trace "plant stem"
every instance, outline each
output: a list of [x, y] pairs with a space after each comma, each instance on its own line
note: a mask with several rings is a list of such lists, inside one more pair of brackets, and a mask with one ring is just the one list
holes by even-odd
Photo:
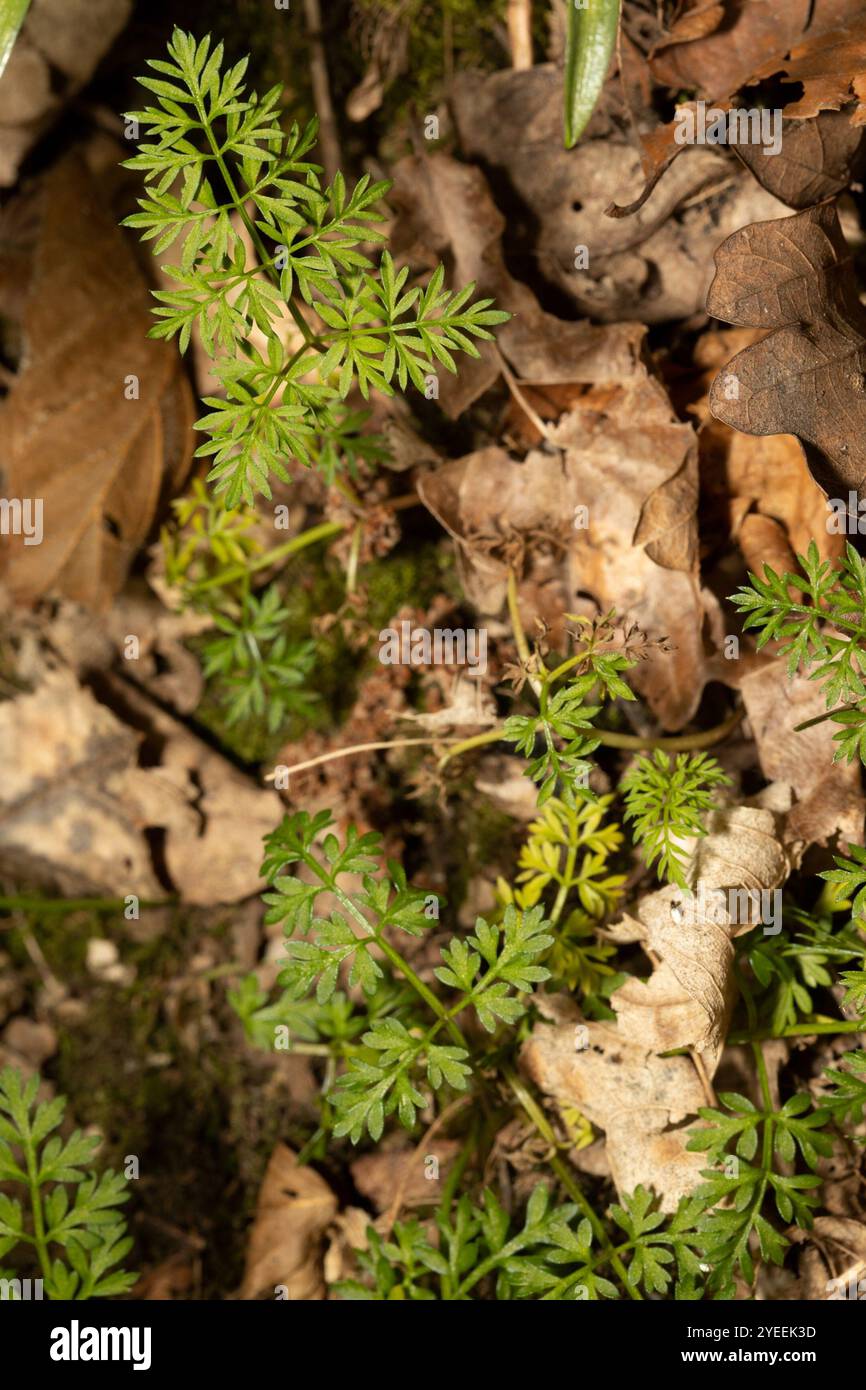
[[856, 703], [843, 704], [801, 723], [794, 727], [794, 732], [800, 732], [827, 721], [831, 719], [836, 715], [842, 712], [859, 709], [861, 707]]
[[[441, 737], [413, 738], [375, 741], [341, 748], [291, 766], [285, 770], [289, 775], [345, 757], [364, 752], [412, 746], [430, 746], [451, 741], [461, 742], [456, 738], [446, 738]], [[273, 780], [275, 773], [269, 773], [265, 780]]]
[[246, 565], [235, 566], [195, 585], [193, 589], [194, 594], [201, 593], [216, 587], [223, 587], [289, 557], [322, 540], [329, 539], [346, 529], [346, 522], [324, 522], [301, 533], [282, 545], [274, 548], [253, 559]]
[[336, 897], [344, 908], [363, 929], [367, 936], [372, 936], [392, 965], [400, 971], [435, 1015], [441, 1024], [447, 1028], [454, 1042], [469, 1053], [469, 1048], [465, 1038], [449, 1012], [403, 957], [380, 932], [374, 929], [369, 921], [348, 894], [332, 879], [323, 870], [313, 855], [303, 854], [304, 861]]
[[[516, 573], [513, 567], [509, 565], [507, 583], [507, 604], [515, 642], [520, 660], [525, 666], [531, 660], [531, 653], [520, 616], [517, 589], [517, 582]], [[531, 677], [530, 684], [537, 698], [540, 698], [542, 683], [537, 677]], [[542, 673], [546, 670], [539, 655], [539, 666]]]
[[[0, 896], [0, 911], [20, 911], [44, 914], [49, 913], [69, 913], [79, 911], [105, 912], [123, 911], [127, 905], [127, 899], [101, 898], [56, 899], [22, 896]], [[138, 902], [140, 908], [152, 909], [175, 905], [178, 899], [171, 899]]]
[[505, 1066], [502, 1073], [528, 1117], [541, 1135], [552, 1148], [549, 1164], [568, 1193], [581, 1209], [589, 1221], [595, 1235], [626, 1290], [634, 1301], [643, 1301], [640, 1292], [629, 1280], [627, 1272], [608, 1237], [603, 1224], [572, 1175], [559, 1157], [557, 1139], [546, 1117], [530, 1092], [511, 1067]]
[[790, 1025], [778, 1031], [769, 1028], [732, 1032], [727, 1038], [728, 1043], [738, 1045], [779, 1038], [831, 1034], [855, 1033], [864, 1031], [866, 1027], [863, 1019], [855, 1020], [823, 1020]]
[[34, 1231], [33, 1242], [38, 1253], [40, 1266], [45, 1280], [51, 1280], [51, 1263], [47, 1245], [37, 1166], [35, 1145], [29, 1135], [24, 1146], [26, 1159], [27, 1177]]
[[[203, 104], [198, 96], [194, 97], [198, 116], [203, 126], [216, 163], [231, 197], [263, 266], [270, 263], [271, 259], [259, 233], [247, 211], [244, 198], [239, 194], [206, 115]], [[324, 351], [322, 344], [313, 332], [295, 303], [292, 297], [285, 301], [290, 313], [306, 342], [320, 352]]]
[[[686, 735], [650, 737], [600, 730], [593, 727], [592, 736], [603, 746], [634, 751], [660, 749], [671, 752], [697, 750], [709, 748], [723, 741], [737, 726], [745, 715], [744, 709], [740, 708], [732, 713], [726, 720], [708, 730]], [[440, 761], [439, 766], [440, 770], [453, 758], [476, 747], [502, 741], [504, 724], [495, 728], [462, 741], [448, 751]], [[543, 721], [539, 718], [538, 727], [542, 727]]]
[[550, 923], [553, 927], [558, 923], [566, 902], [569, 890], [572, 884], [578, 848], [577, 844], [573, 843], [568, 847], [565, 865], [559, 881], [559, 889], [550, 916]]

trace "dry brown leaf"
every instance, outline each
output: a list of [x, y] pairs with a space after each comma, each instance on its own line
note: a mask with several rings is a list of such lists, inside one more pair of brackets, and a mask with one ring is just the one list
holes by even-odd
[[581, 393], [570, 410], [548, 429], [548, 451], [532, 450], [521, 464], [497, 446], [484, 449], [423, 476], [418, 485], [423, 501], [458, 542], [464, 583], [470, 598], [486, 613], [498, 612], [504, 599], [508, 562], [516, 564], [545, 544], [563, 557], [560, 571], [566, 611], [573, 611], [578, 594], [590, 594], [603, 610], [612, 606], [656, 637], [668, 636], [677, 650], [671, 656], [656, 658], [636, 668], [633, 680], [665, 727], [678, 728], [692, 716], [701, 697], [705, 662], [702, 638], [705, 605], [713, 602], [699, 590], [696, 542], [697, 467], [694, 431], [676, 420], [663, 388], [641, 368], [624, 380]]
[[690, 1057], [656, 1055], [684, 1048], [693, 1048], [710, 1078], [720, 1057], [734, 999], [732, 939], [760, 920], [760, 901], [750, 904], [746, 913], [728, 890], [773, 890], [784, 884], [789, 868], [773, 812], [757, 807], [738, 806], [715, 812], [709, 819], [709, 835], [695, 842], [691, 855], [693, 896], [672, 885], [641, 897], [633, 912], [612, 923], [607, 934], [618, 942], [640, 941], [657, 962], [648, 981], [632, 978], [610, 996], [617, 1024], [583, 1023], [569, 999], [539, 997], [537, 1006], [556, 1023], [538, 1022], [521, 1056], [521, 1064], [544, 1093], [579, 1110], [605, 1133], [607, 1156], [620, 1195], [642, 1183], [658, 1192], [663, 1210], [674, 1210], [680, 1198], [697, 1187], [705, 1157], [685, 1150], [692, 1119], [707, 1097], [697, 1066]]
[[522, 380], [552, 382], [617, 380], [635, 370], [646, 329], [641, 324], [623, 323], [601, 326], [583, 322], [563, 321], [542, 309], [532, 291], [507, 271], [501, 243], [506, 221], [495, 205], [481, 171], [438, 153], [428, 157], [406, 159], [396, 166], [389, 201], [399, 213], [390, 243], [394, 256], [417, 267], [433, 269], [442, 258], [450, 260], [454, 283], [477, 282], [479, 294], [489, 295], [515, 316], [498, 330], [496, 344], [480, 344], [480, 359], [462, 364], [457, 378], [443, 372], [440, 379], [441, 405], [452, 416], [459, 415], [500, 377], [499, 348]]
[[[416, 1148], [404, 1146], [381, 1150], [364, 1155], [351, 1164], [352, 1178], [359, 1192], [370, 1201], [379, 1213], [390, 1209], [397, 1192], [401, 1193], [401, 1208], [436, 1205], [441, 1200], [442, 1186], [450, 1167], [460, 1150], [458, 1141], [434, 1137], [422, 1152], [416, 1152]], [[436, 1165], [431, 1164], [430, 1159], [436, 1159]]]
[[795, 733], [796, 726], [826, 713], [826, 702], [819, 686], [802, 675], [789, 679], [784, 661], [778, 660], [743, 677], [740, 686], [762, 770], [766, 779], [791, 786], [796, 801], [786, 819], [784, 841], [801, 852], [811, 844], [826, 845], [838, 835], [843, 842], [862, 843], [865, 810], [859, 765], [832, 762], [838, 746], [833, 743], [834, 727], [828, 720]]
[[[575, 149], [562, 148], [562, 68], [541, 64], [524, 73], [502, 72], [480, 80], [477, 74], [465, 74], [456, 81], [453, 107], [464, 154], [492, 171], [505, 193], [502, 206], [509, 209], [508, 244], [510, 255], [532, 260], [533, 272], [567, 296], [579, 313], [612, 325], [628, 318], [654, 324], [699, 312], [712, 274], [711, 249], [725, 233], [749, 221], [780, 214], [782, 206], [715, 148], [695, 148], [669, 171], [653, 207], [621, 224], [606, 216], [612, 194], [641, 184], [642, 159], [623, 117], [598, 114]], [[581, 246], [588, 250], [589, 264], [583, 265], [577, 253]], [[619, 94], [619, 81], [614, 78], [605, 95]]]
[[841, 193], [862, 170], [866, 138], [862, 127], [852, 124], [848, 110], [824, 112], [810, 120], [783, 120], [780, 150], [775, 154], [767, 154], [761, 144], [733, 143], [731, 147], [767, 191], [791, 208], [804, 209], [824, 199]]
[[238, 1294], [239, 1299], [278, 1298], [294, 1301], [314, 1301], [326, 1297], [322, 1264], [324, 1232], [337, 1214], [337, 1200], [325, 1180], [311, 1167], [299, 1165], [295, 1153], [281, 1142], [273, 1151], [259, 1192], [255, 1216], [249, 1237], [244, 1276]]
[[697, 87], [700, 95], [716, 101], [730, 96], [752, 80], [761, 70], [778, 71], [785, 56], [805, 33], [808, 24], [810, 33], [834, 25], [838, 16], [862, 11], [862, 0], [751, 0], [746, 5], [725, 0], [725, 24], [706, 34], [697, 34], [693, 41], [675, 44], [663, 41], [651, 57], [651, 67], [656, 80], [676, 89]]
[[703, 38], [716, 31], [725, 18], [725, 6], [720, 3], [707, 3], [707, 0], [695, 0], [677, 19], [665, 36], [658, 48], [667, 48], [679, 43], [691, 42], [696, 39]]
[[825, 204], [778, 221], [752, 224], [729, 237], [716, 252], [717, 272], [707, 299], [707, 311], [723, 321], [775, 330], [737, 355], [729, 363], [712, 388], [709, 405], [715, 417], [750, 435], [792, 434], [813, 447], [806, 452], [812, 472], [825, 491], [846, 500], [850, 489], [866, 498], [866, 394], [863, 383], [866, 366], [866, 314], [859, 302], [848, 250], [833, 205]]
[[[6, 581], [16, 599], [28, 603], [50, 590], [92, 606], [106, 606], [123, 582], [136, 551], [147, 538], [163, 489], [175, 491], [187, 471], [192, 447], [192, 399], [175, 348], [147, 337], [151, 322], [148, 292], [134, 257], [82, 161], [73, 154], [51, 169], [41, 188], [39, 233], [21, 330], [24, 344], [21, 367], [0, 410], [4, 441], [0, 460], [9, 496], [42, 500], [44, 537], [41, 544], [26, 545], [24, 536], [11, 536], [6, 551]], [[138, 399], [126, 399], [127, 384], [137, 378]]]
[[538, 1021], [521, 1054], [521, 1067], [544, 1094], [550, 1096], [562, 1107], [574, 1107], [605, 1132], [607, 1156], [614, 1182], [621, 1196], [641, 1184], [656, 1191], [663, 1211], [674, 1211], [681, 1197], [694, 1189], [706, 1164], [705, 1155], [687, 1152], [688, 1131], [705, 1096], [694, 1065], [688, 1057], [658, 1058], [644, 1044], [625, 1040], [616, 1026], [604, 1023], [583, 1023], [570, 998], [554, 995], [538, 1001], [541, 1012], [555, 1021]]
[[[791, 49], [789, 58], [778, 67], [791, 83], [803, 83], [802, 95], [784, 108], [788, 116], [807, 119], [824, 110], [838, 110], [855, 98], [858, 103], [850, 118], [855, 126], [866, 125], [866, 6], [856, 0], [830, 0], [830, 4], [818, 1], [818, 12], [803, 40]], [[828, 30], [826, 17], [833, 9], [836, 26]], [[769, 75], [769, 67], [765, 64], [761, 75]]]
[[[827, 509], [825, 494], [810, 475], [801, 444], [791, 435], [752, 436], [742, 433], [709, 414], [708, 392], [717, 373], [735, 354], [759, 341], [765, 334], [757, 329], [716, 330], [702, 335], [695, 346], [694, 361], [702, 370], [699, 380], [702, 394], [697, 400], [690, 398], [688, 408], [699, 420], [699, 449], [702, 496], [713, 521], [722, 520], [725, 540], [730, 533], [738, 541], [748, 565], [760, 574], [769, 555], [760, 558], [760, 535], [750, 517], [756, 515], [782, 525], [786, 545], [795, 554], [804, 553], [813, 538], [823, 558], [834, 559], [844, 551], [844, 538], [826, 531]], [[703, 518], [705, 530], [708, 517]]]
[[747, 905], [744, 898], [731, 900], [730, 890], [772, 891], [781, 887], [789, 874], [789, 863], [779, 837], [776, 816], [759, 807], [735, 806], [712, 813], [707, 822], [708, 834], [693, 845], [687, 877], [693, 886], [693, 898], [672, 884], [642, 897], [634, 909], [611, 925], [610, 934], [616, 940], [641, 940], [660, 961], [647, 982], [632, 978], [611, 996], [620, 1037], [658, 1052], [693, 1046], [701, 1055], [711, 1077], [718, 1063], [734, 998], [732, 940], [761, 921], [758, 899]]
[[130, 17], [134, 0], [33, 0], [21, 32], [15, 43], [0, 82], [0, 186], [14, 185], [23, 157], [63, 107], [83, 86]]
[[165, 896], [153, 870], [141, 815], [126, 796], [125, 779], [136, 758], [138, 737], [65, 672], [50, 673], [35, 692], [0, 703], [0, 756], [5, 770], [0, 791], [0, 860], [7, 872], [56, 886], [65, 894], [90, 893], [118, 896], [133, 894], [152, 899]]
[[839, 1216], [817, 1216], [809, 1233], [796, 1233], [795, 1238], [806, 1243], [800, 1263], [800, 1273], [803, 1286], [801, 1297], [808, 1300], [863, 1301], [866, 1297], [866, 1225], [861, 1221]]

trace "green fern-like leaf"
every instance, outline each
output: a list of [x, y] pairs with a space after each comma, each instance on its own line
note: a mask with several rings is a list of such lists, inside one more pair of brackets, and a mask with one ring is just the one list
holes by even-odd
[[[230, 508], [271, 492], [271, 478], [288, 481], [293, 460], [333, 476], [345, 412], [340, 404], [355, 383], [366, 398], [372, 388], [388, 394], [411, 385], [424, 390], [427, 375], [441, 367], [456, 373], [455, 352], [478, 356], [475, 340], [490, 339], [492, 328], [509, 318], [486, 298], [472, 303], [473, 285], [454, 293], [444, 288], [444, 270], [437, 268], [426, 287], [408, 285], [408, 270], [397, 270], [387, 251], [376, 266], [360, 248], [385, 241], [379, 207], [390, 185], [364, 177], [350, 190], [339, 172], [330, 186], [322, 186], [321, 169], [308, 158], [317, 137], [317, 123], [281, 129], [279, 87], [260, 95], [245, 87], [246, 59], [227, 67], [222, 46], [175, 29], [165, 58], [149, 62], [152, 74], [138, 79], [157, 103], [128, 116], [141, 124], [147, 136], [126, 166], [142, 173], [148, 190], [124, 225], [135, 228], [159, 256], [175, 247], [176, 262], [164, 267], [173, 287], [156, 291], [154, 337], [177, 338], [183, 353], [197, 330], [225, 395], [206, 398], [209, 411], [196, 426], [207, 436], [197, 453], [212, 460], [209, 478]], [[263, 351], [250, 342], [255, 331], [267, 340]]]
[[138, 1276], [117, 1269], [133, 1246], [117, 1208], [129, 1199], [127, 1184], [122, 1175], [108, 1171], [98, 1174], [92, 1171], [92, 1158], [100, 1140], [76, 1130], [65, 1141], [57, 1133], [67, 1104], [64, 1098], [38, 1103], [39, 1076], [34, 1075], [25, 1084], [19, 1071], [9, 1067], [0, 1071], [0, 1181], [18, 1192], [0, 1194], [0, 1259], [19, 1245], [27, 1248], [49, 1299], [84, 1299], [117, 1295], [129, 1291]]
[[686, 890], [688, 886], [685, 873], [687, 856], [681, 841], [706, 834], [703, 817], [717, 804], [711, 790], [729, 782], [716, 760], [706, 754], [677, 754], [674, 760], [657, 748], [651, 756], [640, 757], [621, 782], [626, 804], [625, 819], [634, 823], [634, 835], [641, 845], [649, 868], [658, 861], [658, 878], [669, 880]]

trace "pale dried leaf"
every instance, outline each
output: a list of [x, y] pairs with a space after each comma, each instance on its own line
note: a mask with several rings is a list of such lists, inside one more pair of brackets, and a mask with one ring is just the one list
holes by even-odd
[[313, 1301], [325, 1298], [322, 1262], [323, 1234], [337, 1213], [337, 1200], [327, 1183], [314, 1169], [298, 1164], [295, 1152], [280, 1142], [273, 1151], [259, 1192], [255, 1216], [249, 1237], [244, 1276], [237, 1297], [245, 1300], [280, 1297], [292, 1301]]

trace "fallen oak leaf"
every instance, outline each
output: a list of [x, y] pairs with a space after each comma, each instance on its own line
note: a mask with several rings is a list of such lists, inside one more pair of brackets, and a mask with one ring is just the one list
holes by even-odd
[[663, 39], [649, 59], [654, 78], [674, 89], [698, 90], [699, 94], [716, 102], [728, 97], [763, 76], [785, 70], [786, 55], [820, 45], [824, 36], [843, 26], [852, 31], [866, 11], [862, 0], [751, 0], [746, 5], [725, 0], [725, 22], [706, 34], [697, 33], [692, 41], [672, 44], [669, 38]]
[[733, 234], [716, 251], [717, 270], [707, 298], [707, 312], [730, 323], [775, 330], [735, 356], [714, 382], [708, 403], [716, 418], [745, 433], [758, 435], [793, 434], [813, 448], [806, 450], [810, 469], [821, 487], [866, 495], [866, 313], [859, 302], [851, 271], [851, 260], [834, 205], [826, 203], [778, 221], [754, 223]]
[[[824, 493], [812, 478], [800, 443], [793, 435], [747, 436], [710, 415], [708, 394], [716, 374], [734, 354], [758, 341], [764, 334], [756, 329], [722, 329], [704, 333], [694, 346], [694, 362], [702, 371], [694, 386], [702, 393], [695, 398], [692, 388], [681, 402], [698, 421], [702, 513], [701, 542], [726, 546], [729, 535], [739, 543], [748, 567], [761, 574], [763, 561], [756, 552], [761, 539], [754, 521], [763, 518], [781, 526], [789, 552], [805, 553], [814, 537], [822, 559], [837, 559], [844, 550], [844, 537], [827, 533], [827, 503]], [[708, 533], [712, 521], [720, 532], [718, 541], [711, 540]]]
[[797, 858], [811, 843], [826, 845], [838, 835], [844, 843], [862, 843], [864, 823], [864, 804], [859, 763], [833, 763], [835, 726], [826, 721], [815, 722], [826, 711], [826, 700], [820, 688], [803, 674], [789, 678], [784, 660], [777, 659], [759, 670], [747, 673], [739, 684], [763, 774], [769, 780], [791, 786], [796, 800], [786, 818], [783, 840]]

